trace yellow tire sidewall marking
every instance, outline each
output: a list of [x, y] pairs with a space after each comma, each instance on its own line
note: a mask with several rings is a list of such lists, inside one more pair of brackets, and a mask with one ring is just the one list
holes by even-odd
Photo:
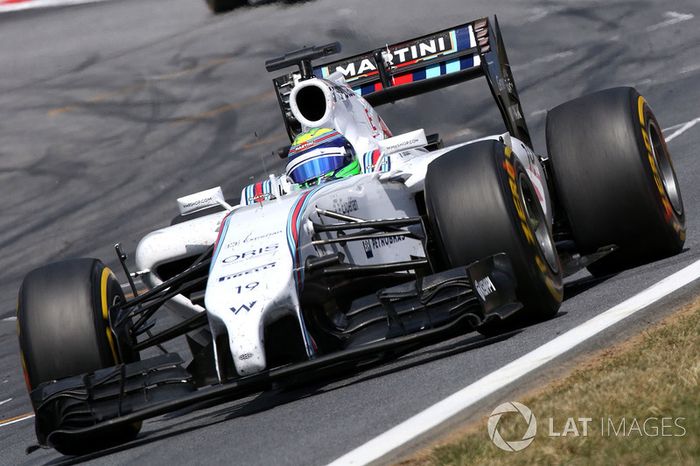
[[[505, 151], [506, 158], [504, 162], [504, 167], [508, 175], [508, 182], [511, 192], [512, 198], [520, 224], [520, 226], [529, 244], [533, 247], [538, 248], [535, 244], [535, 237], [526, 220], [524, 209], [519, 195], [515, 178], [516, 172], [512, 159], [512, 151], [510, 147], [506, 146]], [[538, 253], [535, 257], [535, 262], [544, 280], [545, 285], [552, 296], [561, 302], [562, 296], [562, 292], [554, 283], [548, 272], [547, 267], [540, 257]]]
[[107, 339], [115, 364], [119, 362], [118, 354], [116, 350], [113, 333], [109, 323], [109, 311], [110, 305], [107, 298], [107, 291], [108, 279], [113, 276], [112, 272], [108, 267], [104, 267], [101, 276], [100, 284], [102, 317], [105, 322], [106, 328], [106, 335]]
[[683, 240], [686, 235], [674, 213], [674, 212], [659, 173], [657, 164], [653, 156], [650, 138], [646, 128], [646, 122], [644, 109], [646, 104], [645, 99], [639, 94], [637, 102], [637, 106], [640, 125], [644, 145], [647, 151], [646, 157], [651, 169], [655, 185], [660, 197], [661, 203], [665, 213], [666, 219]]

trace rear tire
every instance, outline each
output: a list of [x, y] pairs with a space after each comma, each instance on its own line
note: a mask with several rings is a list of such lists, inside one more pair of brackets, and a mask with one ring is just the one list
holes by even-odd
[[659, 124], [645, 99], [634, 88], [620, 87], [597, 92], [563, 104], [550, 111], [547, 116], [546, 136], [557, 196], [567, 216], [574, 240], [581, 254], [589, 254], [604, 246], [615, 244], [620, 249], [587, 267], [594, 276], [602, 276], [678, 253], [682, 250], [685, 238], [685, 220], [682, 197], [667, 147]]
[[[27, 387], [30, 392], [42, 383], [87, 373], [123, 362], [132, 362], [138, 359], [138, 355], [123, 348], [126, 361], [121, 361], [115, 337], [109, 324], [109, 313], [113, 305], [125, 300], [121, 287], [111, 270], [95, 259], [75, 259], [50, 264], [32, 271], [25, 278], [20, 289], [17, 310], [20, 351]], [[112, 430], [100, 441], [106, 444], [122, 443], [133, 439], [140, 431], [140, 423]], [[67, 454], [79, 454], [83, 447], [93, 451], [96, 445], [89, 441], [90, 445], [51, 445], [61, 452]], [[47, 432], [42, 432], [37, 423], [37, 436], [40, 443], [45, 444]]]
[[555, 250], [550, 228], [525, 169], [511, 150], [499, 142], [491, 140], [470, 144], [443, 155], [429, 164], [425, 184], [425, 194], [428, 217], [440, 252], [440, 261], [445, 268], [465, 266], [484, 257], [505, 251], [513, 266], [517, 281], [516, 295], [525, 308], [505, 321], [479, 327], [480, 332], [490, 334], [550, 318], [557, 313], [562, 299], [561, 267]]

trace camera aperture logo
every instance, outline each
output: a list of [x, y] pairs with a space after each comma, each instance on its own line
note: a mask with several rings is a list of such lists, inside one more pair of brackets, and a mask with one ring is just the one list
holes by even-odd
[[[534, 440], [537, 430], [537, 422], [535, 416], [528, 407], [518, 402], [506, 402], [496, 407], [489, 417], [487, 427], [490, 439], [500, 449], [511, 452], [521, 451], [529, 446]], [[522, 439], [505, 441], [498, 430], [498, 425], [502, 414], [516, 412], [522, 416], [527, 424], [527, 429]]]
[[[565, 422], [561, 419], [556, 421], [554, 417], [543, 417], [543, 425], [547, 427], [541, 436], [560, 440], [567, 437], [588, 437], [594, 435], [598, 435], [605, 438], [614, 437], [631, 439], [649, 437], [685, 437], [688, 433], [685, 425], [686, 417], [654, 416], [645, 418], [604, 416], [599, 418], [575, 416], [568, 416]], [[521, 403], [513, 401], [504, 403], [496, 407], [489, 417], [487, 425], [488, 433], [491, 440], [499, 449], [510, 452], [517, 452], [525, 449], [533, 442], [537, 432], [537, 421], [535, 416], [529, 408]], [[520, 417], [527, 423], [527, 429], [521, 439], [504, 439], [498, 427], [502, 417], [506, 413], [518, 413], [517, 419], [521, 424]]]

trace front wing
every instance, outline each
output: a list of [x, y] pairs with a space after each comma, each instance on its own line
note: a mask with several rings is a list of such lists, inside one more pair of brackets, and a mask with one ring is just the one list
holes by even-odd
[[[97, 439], [114, 429], [204, 402], [223, 402], [241, 398], [270, 388], [272, 383], [282, 386], [302, 383], [355, 369], [358, 363], [377, 361], [387, 357], [394, 357], [476, 327], [489, 320], [505, 318], [523, 307], [515, 298], [516, 283], [510, 262], [505, 254], [497, 254], [466, 266], [427, 276], [413, 282], [381, 290], [377, 294], [377, 299], [386, 310], [387, 338], [353, 347], [306, 361], [276, 368], [197, 390], [192, 376], [182, 367], [183, 361], [178, 354], [168, 354], [129, 364], [124, 364], [61, 380], [44, 383], [30, 393], [36, 416], [37, 435], [40, 443], [65, 452], [71, 450], [65, 445], [86, 444], [86, 440]], [[93, 442], [97, 449], [105, 446], [99, 442]]]

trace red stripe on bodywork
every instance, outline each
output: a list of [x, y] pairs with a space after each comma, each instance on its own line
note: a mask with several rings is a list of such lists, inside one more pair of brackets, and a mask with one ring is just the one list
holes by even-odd
[[380, 158], [381, 154], [381, 152], [379, 149], [375, 149], [372, 154], [372, 168], [374, 168]]
[[[220, 223], [218, 232], [217, 237], [214, 243], [213, 257], [216, 255], [217, 248], [223, 232], [225, 224], [228, 218], [233, 212], [234, 211], [229, 211], [223, 218]], [[213, 263], [213, 259], [212, 260], [212, 265]]]
[[413, 75], [412, 73], [408, 73], [406, 74], [400, 75], [393, 78], [395, 86], [396, 85], [398, 85], [405, 84], [413, 82]]
[[256, 182], [254, 186], [254, 201], [262, 203], [263, 199], [263, 188], [262, 186], [263, 182]]
[[292, 234], [295, 244], [295, 248], [298, 243], [298, 236], [297, 221], [303, 204], [305, 200], [309, 193], [310, 192], [305, 192], [300, 198], [297, 202], [293, 212], [291, 222]]
[[415, 59], [413, 60], [412, 60], [396, 65], [397, 70], [398, 69], [412, 65], [417, 63], [418, 61], [419, 60]]
[[302, 277], [301, 268], [299, 267], [300, 259], [299, 234], [297, 226], [298, 219], [303, 205], [311, 191], [308, 191], [302, 195], [297, 202], [294, 208], [291, 220], [292, 235], [294, 243], [294, 250], [293, 252], [297, 269], [295, 274], [297, 286], [301, 286]]

